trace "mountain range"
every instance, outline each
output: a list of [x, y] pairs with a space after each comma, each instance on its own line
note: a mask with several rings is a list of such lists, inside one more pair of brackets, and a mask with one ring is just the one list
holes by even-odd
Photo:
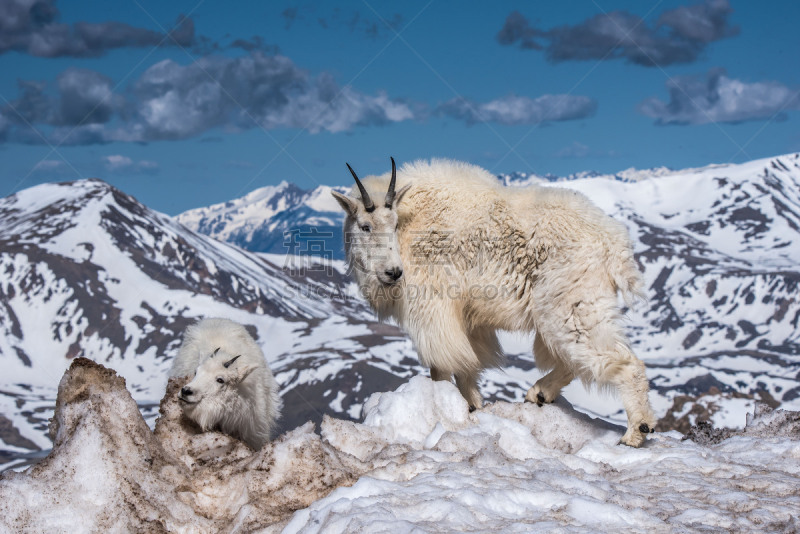
[[[127, 382], [146, 419], [151, 424], [184, 328], [199, 317], [224, 316], [244, 323], [262, 347], [281, 387], [285, 408], [281, 429], [291, 429], [308, 420], [319, 422], [324, 414], [358, 420], [364, 401], [372, 392], [392, 390], [415, 374], [425, 373], [410, 342], [397, 327], [378, 322], [347, 277], [342, 258], [340, 210], [325, 185], [307, 192], [287, 183], [257, 190], [241, 198], [170, 217], [147, 208], [132, 197], [99, 180], [35, 186], [0, 200], [0, 361], [4, 371], [0, 381], [0, 468], [19, 467], [43, 455], [50, 446], [46, 433], [60, 376], [74, 357], [85, 356], [115, 369]], [[735, 165], [718, 165], [686, 170], [624, 171], [615, 175], [584, 174], [565, 181], [519, 173], [497, 177], [509, 188], [535, 183], [572, 188], [586, 193], [601, 208], [628, 226], [647, 285], [648, 302], [629, 310], [627, 330], [636, 352], [646, 363], [660, 429], [686, 430], [698, 420], [711, 420], [716, 426], [741, 427], [756, 399], [788, 409], [800, 409], [800, 268], [800, 154], [791, 154]], [[487, 371], [480, 386], [486, 398], [519, 402], [539, 375], [530, 356], [531, 337], [515, 334], [501, 336], [510, 361], [506, 369]], [[620, 403], [571, 384], [563, 393], [579, 410], [614, 421], [625, 420]]]

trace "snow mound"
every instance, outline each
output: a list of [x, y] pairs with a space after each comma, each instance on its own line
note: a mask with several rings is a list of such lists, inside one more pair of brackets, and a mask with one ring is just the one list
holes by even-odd
[[181, 414], [176, 395], [184, 380], [171, 379], [161, 406], [161, 415], [154, 432], [149, 429], [120, 376], [89, 359], [77, 358], [61, 380], [52, 427], [54, 451], [40, 463], [22, 473], [6, 472], [0, 478], [0, 532], [142, 532], [146, 531], [249, 532], [289, 517], [296, 510], [307, 506], [340, 485], [354, 483], [361, 464], [344, 465], [331, 448], [323, 444], [311, 424], [293, 430], [255, 453], [241, 442], [220, 433], [203, 433]]
[[741, 433], [708, 446], [683, 440], [678, 432], [657, 434], [638, 450], [617, 444], [624, 429], [577, 412], [564, 400], [545, 406], [497, 402], [471, 414], [454, 385], [417, 376], [394, 391], [374, 395], [365, 403], [363, 424], [325, 417], [318, 435], [310, 423], [284, 435], [255, 452], [233, 438], [215, 432], [203, 433], [182, 415], [175, 399], [181, 380], [170, 380], [155, 431], [150, 431], [117, 374], [88, 360], [77, 359], [61, 380], [53, 424], [54, 450], [45, 460], [24, 472], [0, 474], [0, 530], [37, 532], [140, 531], [247, 532], [453, 532], [610, 531], [663, 532], [709, 530], [746, 531], [796, 531], [800, 526], [796, 516], [800, 506], [800, 444], [797, 412], [758, 410]]

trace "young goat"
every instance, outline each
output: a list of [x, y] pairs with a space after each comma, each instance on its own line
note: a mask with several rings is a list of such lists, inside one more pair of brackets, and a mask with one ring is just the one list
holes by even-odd
[[404, 165], [398, 174], [392, 158], [392, 173], [360, 181], [348, 164], [356, 184], [350, 196], [332, 192], [347, 215], [344, 225], [346, 255], [361, 290], [380, 318], [393, 318], [409, 333], [423, 365], [430, 368], [433, 380], [448, 380], [452, 377], [472, 410], [483, 405], [476, 381], [483, 369], [502, 365], [503, 355], [495, 330], [536, 331], [533, 349], [537, 367], [549, 372], [527, 391], [526, 400], [540, 404], [552, 402], [576, 376], [586, 385], [593, 383], [618, 389], [628, 416], [628, 428], [621, 441], [636, 448], [655, 427], [656, 420], [650, 406], [644, 365], [633, 353], [620, 326], [617, 292], [628, 301], [641, 294], [642, 282], [625, 227], [606, 215], [582, 194], [561, 188], [532, 186], [524, 188], [503, 187], [491, 173], [473, 165], [445, 160], [420, 161]]
[[184, 339], [169, 375], [175, 377], [194, 376], [180, 391], [178, 397], [186, 416], [194, 421], [205, 431], [216, 429], [240, 439], [256, 450], [260, 449], [269, 438], [282, 407], [277, 384], [258, 345], [243, 326], [227, 319], [213, 318], [202, 320], [186, 329]]

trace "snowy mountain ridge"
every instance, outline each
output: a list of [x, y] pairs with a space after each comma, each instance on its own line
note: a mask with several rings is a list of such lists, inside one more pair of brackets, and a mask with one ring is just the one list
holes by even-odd
[[[0, 469], [43, 455], [50, 445], [46, 432], [60, 376], [75, 356], [85, 356], [108, 365], [125, 377], [136, 400], [150, 423], [184, 327], [201, 316], [225, 316], [247, 325], [267, 356], [289, 410], [282, 421], [283, 430], [330, 415], [356, 421], [371, 393], [393, 390], [413, 376], [426, 373], [417, 360], [413, 346], [395, 326], [378, 323], [345, 274], [343, 263], [250, 252], [195, 232], [98, 180], [41, 185], [0, 200], [0, 318]], [[686, 431], [696, 420], [709, 420], [717, 426], [740, 427], [757, 400], [788, 409], [800, 409], [800, 338], [799, 265], [800, 163], [795, 154], [734, 166], [710, 168], [630, 183], [594, 178], [557, 184], [582, 190], [606, 211], [628, 225], [647, 286], [649, 303], [629, 311], [627, 329], [636, 353], [647, 363], [653, 405], [660, 419], [659, 428]], [[501, 335], [509, 363], [504, 369], [486, 372], [479, 386], [486, 400], [518, 402], [540, 374], [532, 363], [530, 336]], [[625, 421], [619, 401], [586, 391], [576, 381], [563, 394], [578, 410], [616, 422]], [[330, 194], [307, 197], [304, 222]], [[278, 207], [294, 205], [275, 196], [289, 186], [261, 195]], [[275, 215], [287, 226], [298, 212], [285, 210]]]
[[[521, 186], [533, 184], [567, 182], [576, 180], [593, 179], [601, 179], [625, 182], [636, 182], [647, 179], [670, 175], [679, 172], [685, 172], [689, 170], [677, 171], [667, 167], [659, 167], [647, 169], [637, 169], [633, 167], [614, 173], [604, 173], [596, 171], [582, 171], [564, 176], [549, 174], [542, 175], [520, 171], [509, 173], [500, 173], [497, 178], [505, 185], [514, 185]], [[704, 168], [714, 167], [720, 165], [712, 165]]]

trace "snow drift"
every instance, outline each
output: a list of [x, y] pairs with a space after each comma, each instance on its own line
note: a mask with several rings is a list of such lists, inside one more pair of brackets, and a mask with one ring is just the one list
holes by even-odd
[[154, 432], [147, 427], [121, 377], [100, 365], [79, 357], [61, 379], [51, 431], [56, 446], [45, 460], [24, 472], [0, 474], [0, 530], [22, 532], [159, 531], [226, 532], [276, 531], [295, 532], [384, 531], [549, 531], [565, 527], [575, 531], [626, 530], [655, 532], [704, 529], [778, 531], [797, 530], [800, 505], [800, 419], [797, 413], [767, 410], [751, 418], [746, 429], [712, 446], [683, 441], [677, 432], [658, 434], [640, 450], [617, 445], [620, 428], [576, 412], [564, 400], [544, 407], [498, 402], [469, 415], [466, 404], [453, 384], [416, 377], [393, 392], [373, 395], [365, 405], [364, 423], [325, 418], [319, 435], [310, 423], [286, 434], [254, 453], [241, 443], [220, 433], [202, 433], [182, 415], [174, 394], [181, 382], [170, 380]]

